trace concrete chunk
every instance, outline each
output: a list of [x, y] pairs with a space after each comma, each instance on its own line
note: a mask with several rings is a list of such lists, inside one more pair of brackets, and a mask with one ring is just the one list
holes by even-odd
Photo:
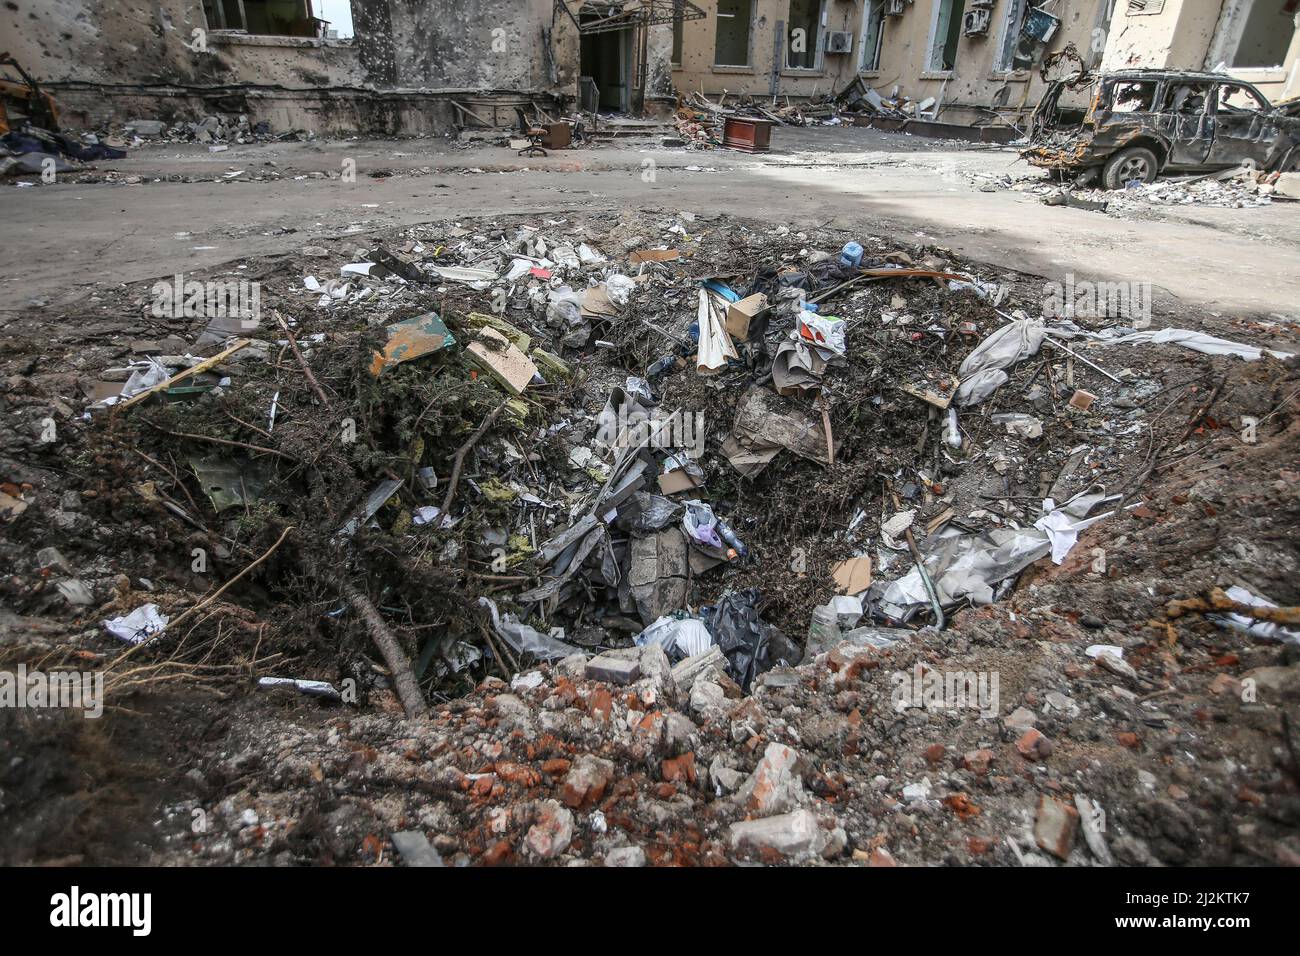
[[1079, 813], [1075, 808], [1046, 795], [1041, 795], [1039, 803], [1033, 833], [1038, 846], [1063, 860], [1067, 858], [1073, 846], [1079, 822]]
[[807, 796], [798, 771], [801, 760], [799, 752], [783, 744], [773, 742], [768, 744], [763, 757], [753, 773], [738, 792], [736, 798], [750, 812], [760, 814], [771, 814], [791, 810]]
[[640, 660], [621, 659], [602, 654], [585, 663], [584, 674], [587, 678], [622, 685], [630, 684], [639, 678], [641, 674]]
[[802, 809], [791, 813], [732, 824], [728, 833], [732, 851], [772, 849], [786, 857], [800, 857], [828, 855], [843, 847], [843, 831], [830, 832], [821, 827], [815, 815], [810, 810]]
[[606, 854], [605, 861], [605, 867], [618, 867], [637, 868], [646, 866], [646, 857], [644, 851], [639, 846], [626, 846], [613, 849]]
[[672, 670], [674, 680], [680, 692], [689, 694], [699, 676], [711, 672], [721, 674], [725, 673], [726, 661], [721, 649], [715, 645], [704, 652], [687, 657], [676, 664]]
[[445, 865], [440, 855], [423, 833], [416, 831], [399, 831], [391, 834], [391, 842], [408, 867], [441, 867]]

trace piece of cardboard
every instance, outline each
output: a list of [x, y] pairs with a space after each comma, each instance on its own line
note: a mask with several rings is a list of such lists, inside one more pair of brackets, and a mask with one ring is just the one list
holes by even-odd
[[794, 402], [759, 386], [751, 386], [738, 403], [732, 435], [743, 448], [765, 451], [773, 446], [780, 446], [800, 456], [825, 465], [830, 463], [823, 423], [819, 417], [815, 418]]
[[1069, 401], [1069, 405], [1077, 409], [1085, 411], [1090, 408], [1097, 398], [1095, 394], [1079, 389], [1074, 393]]
[[749, 338], [751, 325], [756, 315], [768, 306], [767, 296], [761, 292], [729, 304], [724, 325], [725, 331], [735, 339], [743, 341]]
[[721, 447], [721, 452], [735, 469], [745, 478], [753, 478], [763, 471], [782, 450], [781, 446], [776, 445], [751, 449], [740, 445], [733, 436], [727, 436]]
[[845, 594], [858, 594], [866, 590], [872, 582], [872, 563], [870, 557], [855, 557], [839, 563], [832, 568], [832, 575], [837, 587], [837, 592]]
[[620, 313], [619, 309], [609, 298], [606, 286], [602, 284], [585, 290], [581, 310], [583, 318], [591, 320], [604, 319], [618, 317]]
[[785, 396], [796, 396], [820, 391], [823, 376], [828, 363], [819, 350], [798, 339], [785, 339], [778, 348], [772, 365], [773, 385], [779, 394]]
[[686, 491], [693, 491], [699, 487], [692, 477], [683, 469], [678, 469], [658, 476], [658, 482], [660, 490], [664, 495], [670, 495]]
[[[492, 375], [512, 393], [518, 395], [527, 387], [537, 373], [536, 365], [503, 335], [489, 327], [484, 327], [479, 334], [479, 339], [471, 343], [467, 350], [477, 365]], [[484, 341], [497, 345], [495, 349]]]
[[370, 367], [370, 373], [377, 377], [387, 368], [443, 349], [455, 343], [455, 339], [436, 313], [428, 313], [387, 327], [389, 338], [382, 352], [375, 352]]
[[680, 256], [680, 252], [675, 249], [649, 249], [633, 252], [628, 260], [635, 265], [644, 262], [664, 262], [677, 260]]
[[98, 403], [112, 397], [120, 396], [125, 383], [121, 382], [94, 381], [89, 387], [89, 395], [93, 403]]

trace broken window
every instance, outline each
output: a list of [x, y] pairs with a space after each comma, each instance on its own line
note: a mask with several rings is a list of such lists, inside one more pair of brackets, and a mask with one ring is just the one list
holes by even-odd
[[879, 70], [884, 18], [884, 0], [868, 0], [862, 35], [859, 70], [864, 71]]
[[934, 29], [931, 40], [929, 69], [934, 72], [950, 71], [954, 69], [961, 30], [964, 7], [964, 0], [939, 0]]
[[1013, 69], [1016, 50], [1019, 39], [1027, 0], [1008, 0], [1005, 12], [1000, 42], [994, 66], [995, 72], [1008, 72]]
[[315, 0], [315, 10], [319, 18], [326, 23], [325, 36], [330, 39], [344, 39], [353, 38], [355, 34], [351, 11], [351, 0]]
[[1155, 90], [1155, 81], [1128, 81], [1116, 83], [1112, 88], [1110, 110], [1120, 113], [1149, 112], [1153, 109]]
[[1263, 68], [1281, 66], [1284, 62], [1296, 29], [1297, 0], [1246, 0], [1235, 11], [1236, 15], [1227, 28], [1232, 34], [1228, 64], [1235, 68]]
[[671, 63], [673, 66], [680, 67], [682, 63], [683, 44], [684, 34], [684, 20], [678, 19], [673, 21], [673, 40], [671, 58]]
[[786, 66], [791, 69], [815, 69], [818, 65], [818, 53], [823, 0], [790, 0], [788, 10], [787, 33], [787, 51]]
[[753, 0], [718, 0], [716, 16], [715, 51], [714, 64], [720, 66], [748, 66], [750, 62], [750, 41], [753, 12]]
[[1198, 114], [1204, 112], [1210, 90], [1210, 85], [1202, 83], [1174, 83], [1167, 86], [1161, 110], [1185, 114]]
[[325, 21], [312, 16], [311, 0], [204, 0], [204, 12], [210, 29], [238, 31], [259, 35], [317, 37], [322, 35]]
[[1218, 98], [1218, 112], [1260, 112], [1265, 110], [1265, 104], [1258, 94], [1252, 89], [1244, 86], [1226, 85], [1220, 87]]

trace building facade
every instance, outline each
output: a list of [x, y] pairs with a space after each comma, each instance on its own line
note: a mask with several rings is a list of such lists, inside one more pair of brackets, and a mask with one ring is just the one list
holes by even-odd
[[[438, 133], [458, 125], [509, 124], [514, 106], [536, 101], [632, 114], [669, 108], [679, 93], [740, 94], [796, 101], [839, 92], [859, 80], [887, 97], [898, 91], [932, 118], [959, 124], [1022, 119], [1037, 102], [1043, 86], [1037, 67], [1045, 55], [1073, 47], [1088, 67], [1222, 68], [1253, 83], [1274, 102], [1299, 95], [1300, 36], [1296, 28], [1300, 0], [147, 0], [9, 0], [0, 7], [0, 43], [59, 98], [72, 125], [93, 125], [125, 117], [188, 118], [212, 112], [241, 112], [280, 129], [306, 128], [319, 133]], [[349, 14], [348, 37], [328, 17]]]
[[1011, 118], [1033, 108], [1043, 88], [1037, 67], [1044, 55], [1072, 45], [1089, 68], [1136, 68], [1223, 69], [1256, 85], [1275, 102], [1299, 95], [1300, 31], [1296, 31], [1299, 0], [951, 0], [697, 0], [707, 17], [674, 25], [673, 80], [679, 91], [801, 98], [843, 90], [858, 77], [886, 97], [896, 89], [918, 104], [933, 98], [940, 120], [962, 123], [991, 121], [999, 114]]

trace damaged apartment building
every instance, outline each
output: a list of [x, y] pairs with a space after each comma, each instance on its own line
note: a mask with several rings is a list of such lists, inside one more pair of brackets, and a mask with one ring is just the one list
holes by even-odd
[[681, 94], [748, 96], [786, 104], [868, 88], [918, 119], [965, 125], [1017, 125], [1032, 111], [1044, 88], [1039, 68], [1048, 53], [1067, 53], [1082, 68], [1222, 69], [1251, 82], [1274, 103], [1300, 93], [1297, 0], [452, 0], [160, 0], [145, 6], [122, 0], [7, 0], [0, 8], [4, 47], [58, 100], [70, 124], [91, 126], [140, 116], [172, 121], [218, 112], [243, 114], [276, 130], [305, 129], [320, 134], [409, 135], [515, 125], [517, 107], [537, 106], [611, 114], [666, 115]]
[[324, 135], [356, 133], [403, 135], [444, 132], [457, 126], [513, 125], [516, 107], [538, 104], [565, 109], [579, 105], [604, 112], [641, 113], [649, 101], [672, 104], [670, 64], [674, 20], [705, 15], [685, 0], [640, 0], [596, 3], [581, 0], [163, 0], [144, 5], [127, 0], [8, 0], [0, 8], [0, 45], [60, 103], [67, 124], [91, 126], [143, 116], [169, 122], [217, 112], [238, 113], [278, 130], [305, 129]]
[[1234, 76], [1252, 82], [1275, 102], [1300, 94], [1300, 41], [1296, 29], [1298, 0], [916, 0], [700, 0], [707, 17], [674, 25], [673, 78], [678, 90], [800, 99], [842, 91], [859, 79], [884, 97], [904, 97], [926, 117], [961, 124], [982, 124], [1021, 117], [1035, 105], [1044, 88], [1037, 68], [1048, 54], [1072, 49], [1083, 68], [1227, 69]]

